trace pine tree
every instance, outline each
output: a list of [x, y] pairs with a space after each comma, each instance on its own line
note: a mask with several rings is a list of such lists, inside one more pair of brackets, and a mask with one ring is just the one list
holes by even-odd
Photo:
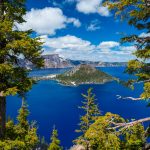
[[82, 135], [76, 140], [74, 141], [79, 144], [84, 144], [87, 150], [89, 149], [89, 145], [87, 139], [85, 138], [85, 134], [89, 128], [91, 124], [93, 124], [100, 114], [100, 112], [98, 108], [98, 104], [97, 106], [95, 96], [92, 92], [92, 88], [90, 88], [89, 90], [88, 88], [87, 95], [86, 94], [82, 94], [82, 95], [84, 98], [83, 105], [80, 107], [79, 108], [83, 110], [85, 114], [82, 116], [81, 116], [79, 125], [80, 127], [80, 129], [78, 130], [76, 130], [76, 132], [80, 132]]
[[15, 123], [13, 121], [9, 119], [6, 124], [6, 130], [5, 139], [1, 140], [0, 141], [0, 149], [13, 150], [11, 149], [21, 150], [19, 149], [26, 150], [33, 150], [31, 149], [35, 148], [39, 141], [37, 134], [37, 129], [34, 122], [30, 123], [29, 122], [27, 119], [28, 115], [29, 115], [29, 111], [26, 103], [24, 102], [23, 102], [21, 107], [18, 112], [19, 113], [17, 117], [17, 124], [13, 124]]
[[18, 134], [19, 137], [20, 135], [20, 139], [24, 138], [28, 132], [29, 128], [29, 123], [27, 119], [28, 115], [29, 115], [29, 111], [27, 107], [28, 107], [25, 101], [23, 99], [22, 106], [19, 110], [18, 113], [19, 113], [17, 117], [18, 123], [15, 127], [17, 128], [15, 129], [17, 134]]
[[89, 141], [90, 149], [91, 150], [119, 150], [120, 148], [120, 140], [118, 135], [116, 131], [115, 133], [114, 130], [108, 130], [109, 127], [110, 129], [111, 123], [108, 121], [112, 118], [114, 118], [116, 122], [121, 120], [122, 122], [122, 118], [119, 116], [114, 114], [108, 113], [107, 112], [104, 116], [100, 116], [89, 128], [85, 134], [85, 138]]
[[110, 9], [115, 11], [115, 15], [121, 18], [122, 19], [127, 20], [129, 25], [133, 26], [138, 30], [143, 32], [143, 36], [141, 33], [141, 35], [133, 34], [122, 38], [121, 42], [125, 43], [131, 43], [132, 45], [134, 42], [137, 49], [133, 54], [135, 55], [136, 59], [129, 61], [128, 64], [126, 72], [133, 75], [137, 77], [136, 79], [132, 80], [131, 80], [127, 83], [131, 86], [135, 84], [133, 83], [143, 82], [143, 92], [138, 100], [150, 99], [150, 34], [150, 1], [148, 0], [106, 0], [108, 1], [104, 4]]
[[[35, 147], [38, 142], [37, 129], [35, 126], [35, 122], [29, 123], [28, 119], [29, 113], [28, 107], [26, 102], [23, 99], [22, 106], [19, 111], [19, 113], [17, 117], [18, 122], [15, 126], [14, 128], [15, 132], [16, 136], [17, 134], [17, 139], [23, 142], [24, 143], [25, 143], [27, 149], [31, 149]], [[16, 140], [15, 138], [14, 140]]]
[[[104, 116], [100, 116], [89, 128], [85, 134], [85, 138], [89, 141], [90, 149], [91, 150], [115, 150], [139, 150], [143, 149], [146, 143], [146, 139], [145, 134], [144, 127], [143, 125], [139, 123], [133, 126], [129, 126], [125, 128], [121, 126], [122, 122], [123, 124], [127, 124], [126, 123], [125, 119], [116, 114], [108, 113], [107, 112]], [[120, 125], [120, 128], [122, 129], [119, 130], [116, 128], [115, 127]], [[116, 125], [114, 128], [114, 124]]]
[[[139, 35], [134, 33], [125, 37], [124, 36], [121, 40], [122, 43], [128, 43], [135, 44], [137, 50], [133, 53], [136, 58], [137, 59], [131, 60], [129, 61], [127, 67], [126, 72], [137, 77], [133, 80], [129, 80], [127, 85], [134, 87], [135, 82], [136, 83], [144, 83], [140, 85], [143, 86], [143, 90], [139, 98], [126, 97], [128, 98], [126, 99], [137, 100], [149, 100], [150, 98], [150, 1], [148, 0], [106, 0], [105, 6], [106, 5], [111, 10], [115, 11], [115, 16], [120, 18], [123, 20], [127, 20], [129, 25], [134, 27], [138, 30], [141, 31], [142, 34]], [[140, 119], [143, 120], [143, 123], [146, 119], [148, 122], [147, 118], [143, 118], [145, 119]], [[149, 129], [145, 130], [148, 131]], [[149, 136], [149, 133], [144, 134], [148, 134]]]
[[143, 148], [144, 150], [144, 146], [148, 145], [146, 144], [147, 138], [145, 135], [144, 126], [142, 124], [138, 124], [136, 125], [135, 125], [129, 128], [123, 132], [124, 141], [122, 143], [124, 147], [122, 148], [126, 149], [141, 150]]
[[49, 146], [48, 150], [62, 150], [62, 147], [60, 145], [60, 140], [58, 138], [58, 132], [55, 128], [54, 126], [52, 133], [51, 140], [51, 142]]
[[6, 114], [6, 96], [11, 95], [17, 94], [21, 96], [25, 96], [24, 95], [27, 91], [31, 89], [32, 85], [35, 82], [30, 78], [28, 76], [29, 70], [20, 66], [20, 58], [25, 59], [25, 60], [33, 63], [35, 67], [41, 67], [43, 63], [43, 61], [41, 57], [41, 51], [42, 53], [41, 47], [42, 43], [40, 41], [39, 43], [39, 38], [31, 38], [31, 36], [30, 36], [32, 32], [31, 30], [27, 31], [19, 31], [15, 28], [15, 24], [18, 23], [22, 23], [26, 21], [23, 18], [23, 14], [24, 16], [26, 12], [25, 5], [25, 0], [0, 0], [0, 138], [4, 137], [5, 130]]

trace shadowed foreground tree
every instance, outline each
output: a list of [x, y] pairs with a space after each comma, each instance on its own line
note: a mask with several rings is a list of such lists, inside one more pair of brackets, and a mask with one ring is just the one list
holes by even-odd
[[28, 77], [28, 71], [27, 69], [20, 66], [20, 58], [24, 59], [34, 64], [35, 67], [41, 67], [43, 63], [43, 61], [40, 55], [41, 55], [41, 43], [38, 38], [31, 38], [30, 35], [33, 31], [20, 31], [16, 30], [15, 25], [17, 23], [21, 23], [25, 22], [23, 18], [23, 14], [24, 16], [26, 12], [25, 5], [25, 0], [0, 0], [0, 138], [1, 140], [4, 136], [5, 132], [6, 112], [6, 96], [18, 94], [20, 96], [24, 96], [25, 93], [29, 90], [30, 90], [34, 81]]
[[146, 138], [147, 140], [148, 135], [146, 135], [147, 131], [144, 130], [144, 126], [140, 123], [143, 121], [139, 122], [126, 120], [119, 116], [120, 115], [109, 113], [109, 112], [104, 115], [100, 115], [100, 113], [98, 109], [98, 107], [95, 102], [95, 96], [92, 92], [92, 89], [89, 89], [87, 95], [83, 95], [85, 99], [81, 108], [84, 110], [85, 115], [83, 115], [80, 119], [81, 121], [79, 125], [80, 125], [80, 129], [77, 131], [81, 133], [81, 136], [76, 139], [74, 143], [78, 144], [71, 148], [75, 149], [79, 147], [86, 150], [104, 150], [109, 149], [113, 150], [128, 149], [137, 150], [141, 150], [147, 146]]
[[27, 119], [29, 112], [27, 108], [27, 105], [28, 104], [24, 103], [18, 112], [19, 112], [17, 119], [18, 123], [16, 125], [12, 120], [8, 120], [6, 124], [6, 128], [5, 139], [0, 141], [0, 149], [3, 150], [33, 150], [31, 149], [35, 148], [39, 141], [38, 138], [37, 133], [37, 129], [34, 122], [33, 123], [29, 123]]
[[[118, 95], [119, 100], [120, 99], [141, 100], [149, 100], [150, 98], [150, 1], [148, 0], [106, 0], [105, 5], [111, 10], [115, 11], [115, 16], [122, 19], [123, 20], [127, 20], [129, 25], [134, 27], [138, 30], [141, 31], [141, 35], [134, 34], [123, 37], [121, 40], [122, 43], [128, 43], [136, 46], [136, 51], [132, 54], [137, 58], [129, 61], [127, 67], [126, 72], [130, 74], [135, 76], [137, 78], [128, 81], [127, 85], [133, 88], [134, 88], [134, 84], [141, 84], [142, 87], [143, 85], [143, 91], [140, 96], [140, 97], [137, 98], [129, 96], [130, 97], [125, 97]], [[127, 124], [122, 126], [127, 126], [132, 125], [132, 126], [140, 122], [150, 121], [150, 117], [142, 119], [141, 119]]]
[[58, 132], [55, 128], [54, 126], [52, 133], [51, 140], [51, 142], [49, 146], [48, 150], [62, 150], [62, 147], [60, 145], [60, 140], [58, 138]]
[[[106, 0], [105, 6], [106, 5], [107, 5], [109, 9], [114, 10], [115, 12], [116, 17], [120, 17], [122, 19], [127, 19], [129, 25], [134, 27], [144, 33], [137, 35], [135, 34], [124, 37], [121, 41], [124, 43], [127, 42], [125, 43], [135, 44], [137, 50], [132, 54], [136, 56], [136, 59], [129, 61], [127, 67], [126, 72], [133, 75], [137, 77], [135, 80], [131, 80], [127, 83], [131, 86], [135, 83], [140, 83], [142, 82], [144, 86], [143, 88], [144, 90], [139, 99], [138, 97], [137, 100], [141, 100], [150, 99], [150, 1], [148, 0]], [[136, 98], [128, 97], [128, 99], [135, 100], [136, 100]]]
[[106, 121], [112, 118], [113, 117], [117, 120], [118, 120], [122, 121], [122, 117], [121, 119], [118, 115], [114, 115], [110, 113], [108, 113], [104, 116], [100, 116], [89, 128], [85, 134], [86, 139], [89, 141], [90, 149], [88, 150], [101, 150], [99, 149], [103, 150], [107, 149], [118, 150], [120, 147], [120, 140], [117, 134], [112, 130], [107, 130], [108, 127], [110, 127], [110, 125], [109, 121]]
[[[145, 134], [144, 128], [140, 123], [125, 129], [118, 131], [117, 129], [113, 129], [114, 124], [120, 122], [125, 123], [125, 120], [118, 115], [109, 113], [107, 113], [103, 116], [100, 116], [89, 128], [85, 134], [85, 137], [88, 139], [90, 147], [90, 150], [104, 150], [108, 149], [115, 150], [125, 149], [130, 150], [142, 150], [146, 143], [146, 138], [144, 132]], [[112, 121], [113, 119], [113, 123]]]

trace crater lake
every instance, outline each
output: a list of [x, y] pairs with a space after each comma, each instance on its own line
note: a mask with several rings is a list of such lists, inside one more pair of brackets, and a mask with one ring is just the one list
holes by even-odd
[[[27, 94], [27, 99], [28, 107], [30, 112], [29, 121], [36, 120], [38, 129], [38, 133], [40, 137], [45, 136], [45, 139], [48, 143], [50, 140], [50, 135], [54, 124], [58, 130], [60, 141], [61, 139], [61, 144], [64, 148], [68, 148], [72, 145], [72, 141], [79, 135], [74, 131], [78, 128], [79, 118], [83, 113], [77, 106], [81, 106], [83, 98], [80, 94], [85, 93], [91, 86], [93, 89], [93, 93], [95, 93], [100, 110], [103, 115], [107, 112], [115, 113], [120, 115], [126, 119], [139, 119], [144, 117], [148, 117], [150, 113], [150, 108], [147, 107], [148, 101], [137, 101], [125, 100], [117, 99], [116, 95], [138, 97], [142, 91], [142, 85], [140, 84], [136, 85], [134, 91], [114, 81], [108, 83], [97, 85], [81, 85], [76, 87], [68, 86], [64, 86], [53, 80], [43, 80], [34, 85], [32, 89]], [[7, 99], [7, 116], [9, 116], [16, 121], [16, 117], [18, 113], [18, 109], [20, 108], [21, 104], [21, 99], [16, 96], [8, 96]], [[121, 79], [126, 80], [130, 78], [130, 76], [124, 73], [125, 67], [104, 67], [102, 68], [97, 68], [113, 76]], [[43, 70], [35, 70], [30, 73], [30, 76], [41, 76], [51, 74], [59, 74], [64, 72], [69, 69], [45, 69]]]

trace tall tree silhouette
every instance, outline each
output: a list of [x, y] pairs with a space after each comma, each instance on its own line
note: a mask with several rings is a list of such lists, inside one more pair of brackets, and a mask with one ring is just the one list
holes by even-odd
[[25, 5], [25, 0], [0, 0], [0, 138], [4, 137], [5, 130], [6, 102], [6, 96], [11, 95], [17, 94], [20, 96], [24, 96], [24, 95], [27, 91], [31, 89], [32, 85], [34, 82], [30, 77], [29, 79], [28, 74], [29, 70], [20, 66], [20, 58], [22, 58], [27, 61], [32, 62], [35, 66], [36, 67], [40, 67], [43, 65], [43, 61], [40, 55], [41, 55], [42, 52], [41, 47], [42, 43], [41, 42], [40, 43], [38, 38], [31, 38], [30, 34], [33, 32], [31, 30], [27, 31], [20, 31], [16, 30], [15, 25], [17, 23], [22, 23], [26, 21], [23, 18], [23, 14], [24, 16], [26, 12]]

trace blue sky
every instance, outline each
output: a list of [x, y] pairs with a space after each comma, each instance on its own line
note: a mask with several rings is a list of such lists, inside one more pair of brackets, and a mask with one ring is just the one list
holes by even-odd
[[122, 36], [120, 33], [132, 34], [136, 33], [140, 36], [146, 36], [146, 34], [138, 31], [133, 27], [129, 26], [126, 21], [122, 22], [121, 23], [118, 19], [114, 19], [114, 14], [107, 9], [107, 7], [102, 7], [102, 0], [31, 0], [27, 0], [27, 4], [26, 2], [28, 12], [24, 17], [27, 22], [21, 25], [17, 25], [20, 30], [26, 30], [32, 28], [35, 32], [35, 36], [43, 38], [41, 40], [45, 43], [43, 44], [44, 54], [54, 54], [56, 53], [65, 58], [77, 60], [105, 61], [113, 62], [120, 61], [127, 61], [134, 58], [131, 54], [137, 49], [132, 45], [120, 45], [119, 41]]

